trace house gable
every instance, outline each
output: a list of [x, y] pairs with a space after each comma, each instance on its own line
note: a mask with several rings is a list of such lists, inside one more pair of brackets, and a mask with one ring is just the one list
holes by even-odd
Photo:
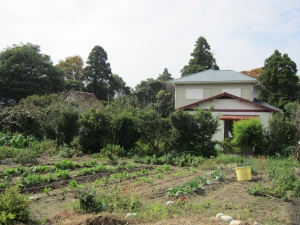
[[256, 99], [252, 101], [224, 92], [224, 93], [208, 98], [198, 101], [188, 105], [177, 108], [178, 109], [182, 109], [188, 111], [192, 111], [198, 108], [209, 109], [213, 106], [214, 108], [213, 112], [275, 112], [273, 113], [281, 111], [275, 107], [263, 102]]

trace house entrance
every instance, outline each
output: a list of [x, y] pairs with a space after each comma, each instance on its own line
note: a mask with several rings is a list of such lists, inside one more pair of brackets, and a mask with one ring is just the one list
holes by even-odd
[[224, 141], [225, 139], [225, 138], [229, 138], [232, 139], [233, 137], [233, 121], [235, 120], [224, 120]]

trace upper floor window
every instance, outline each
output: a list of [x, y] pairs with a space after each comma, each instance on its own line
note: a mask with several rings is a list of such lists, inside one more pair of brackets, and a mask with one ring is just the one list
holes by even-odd
[[225, 88], [227, 89], [222, 89], [222, 93], [226, 92], [233, 95], [240, 97], [241, 97], [241, 88]]
[[203, 99], [203, 89], [186, 89], [186, 99]]

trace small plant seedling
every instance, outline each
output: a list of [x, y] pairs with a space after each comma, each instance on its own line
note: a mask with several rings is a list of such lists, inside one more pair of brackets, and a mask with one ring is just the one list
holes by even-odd
[[44, 192], [46, 195], [50, 195], [51, 187], [47, 187], [49, 188], [45, 187], [44, 190]]

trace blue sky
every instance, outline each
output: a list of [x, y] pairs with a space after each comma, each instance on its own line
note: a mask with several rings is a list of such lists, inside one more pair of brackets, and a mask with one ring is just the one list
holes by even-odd
[[287, 53], [300, 69], [300, 0], [255, 0], [249, 1], [229, 0], [97, 0], [4, 0], [0, 0], [0, 51], [13, 44], [30, 43], [40, 45], [42, 53], [50, 55], [54, 65], [60, 60], [73, 55], [79, 55], [86, 61], [90, 52], [95, 45], [100, 45], [107, 51], [108, 61], [111, 65], [112, 72], [119, 75], [131, 87], [148, 78], [157, 78], [166, 67], [175, 79], [180, 77], [180, 71], [188, 62], [196, 41], [200, 36], [205, 37], [210, 45], [220, 69], [230, 69], [235, 71], [248, 70], [263, 66], [264, 60], [268, 57], [277, 49], [282, 53]]

